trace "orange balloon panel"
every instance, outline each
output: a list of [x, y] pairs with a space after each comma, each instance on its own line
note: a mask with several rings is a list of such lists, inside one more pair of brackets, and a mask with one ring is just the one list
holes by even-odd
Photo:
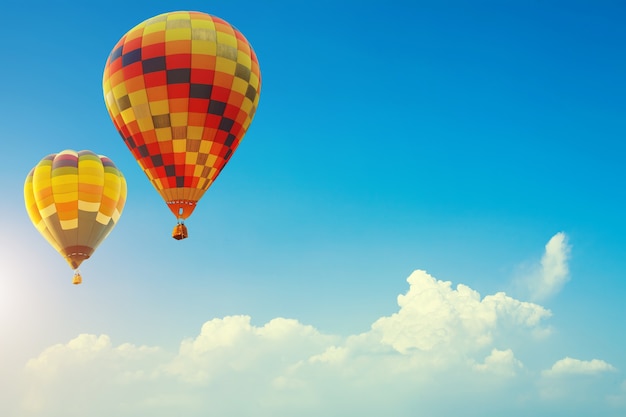
[[178, 219], [185, 219], [192, 213], [198, 201], [220, 173], [240, 143], [252, 120], [258, 104], [261, 85], [260, 70], [256, 55], [242, 34], [225, 21], [205, 13], [180, 11], [163, 14], [144, 21], [125, 34], [111, 52], [104, 69], [103, 88], [106, 106], [117, 129], [144, 172]]
[[24, 195], [26, 210], [33, 224], [44, 237], [66, 260], [74, 270], [85, 260], [89, 258], [101, 242], [108, 236], [120, 217], [126, 200], [127, 190], [126, 182], [122, 174], [108, 157], [97, 155], [90, 151], [78, 151], [67, 150], [56, 154], [48, 155], [35, 166], [27, 176], [24, 186]]

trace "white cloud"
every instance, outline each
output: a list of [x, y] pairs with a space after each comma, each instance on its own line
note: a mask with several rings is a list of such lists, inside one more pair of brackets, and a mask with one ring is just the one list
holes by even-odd
[[523, 368], [523, 364], [517, 359], [515, 357], [512, 350], [510, 349], [503, 350], [493, 349], [489, 356], [486, 357], [484, 363], [478, 363], [473, 365], [474, 369], [481, 372], [491, 373], [499, 375], [513, 377]]
[[591, 375], [603, 373], [617, 370], [610, 364], [602, 360], [597, 359], [593, 359], [590, 361], [586, 361], [565, 357], [566, 358], [556, 361], [549, 370], [545, 370], [541, 373], [545, 376], [554, 377], [572, 375]]
[[218, 377], [223, 372], [256, 372], [260, 362], [264, 373], [269, 366], [275, 372], [305, 357], [319, 353], [336, 340], [336, 337], [321, 334], [311, 326], [304, 325], [295, 320], [280, 318], [273, 319], [262, 327], [251, 326], [249, 316], [232, 316], [221, 319], [214, 319], [204, 324], [199, 335], [195, 339], [183, 340], [179, 353], [166, 368], [168, 372], [190, 382], [202, 383]]
[[[609, 410], [616, 407], [620, 410], [619, 415], [624, 415], [624, 410], [626, 403], [621, 402], [622, 393], [618, 389], [620, 380], [616, 367], [602, 360], [596, 359], [587, 361], [566, 357], [555, 362], [551, 368], [541, 372], [542, 377], [537, 382], [537, 387], [540, 398], [547, 402], [564, 404], [573, 409], [585, 406], [591, 411], [585, 415], [610, 415]], [[604, 407], [605, 411], [601, 411]]]
[[558, 293], [570, 278], [568, 264], [571, 252], [571, 245], [569, 245], [567, 235], [563, 232], [559, 232], [552, 237], [545, 246], [545, 251], [539, 265], [533, 266], [526, 270], [518, 281], [518, 285], [527, 293], [531, 300], [538, 301], [544, 301]]
[[450, 282], [438, 281], [424, 271], [414, 271], [407, 280], [411, 286], [407, 294], [398, 296], [399, 312], [389, 317], [382, 317], [372, 325], [372, 330], [381, 336], [381, 343], [389, 345], [401, 353], [407, 353], [412, 350], [429, 351], [438, 350], [471, 351], [488, 346], [492, 343], [498, 327], [503, 322], [512, 323], [516, 326], [532, 328], [539, 325], [541, 320], [550, 316], [551, 312], [538, 305], [516, 300], [503, 293], [498, 293], [481, 298], [479, 293], [462, 284], [457, 285], [456, 289], [452, 289]]
[[119, 368], [121, 372], [115, 377], [121, 381], [134, 374], [142, 373], [143, 361], [152, 356], [158, 356], [162, 351], [158, 347], [136, 346], [126, 343], [116, 347], [112, 346], [110, 339], [107, 335], [100, 335], [82, 334], [65, 344], [57, 344], [46, 349], [37, 357], [27, 362], [26, 371], [39, 379], [53, 379], [59, 375], [67, 376], [68, 373], [82, 374], [82, 367], [97, 364], [105, 368], [112, 365], [108, 372]]
[[134, 390], [127, 391], [127, 388], [148, 381], [154, 381], [158, 375], [158, 365], [170, 356], [158, 347], [137, 346], [127, 343], [114, 347], [107, 335], [82, 334], [64, 344], [57, 344], [46, 349], [37, 357], [26, 363], [23, 381], [23, 393], [20, 415], [58, 415], [62, 414], [71, 415], [89, 414], [90, 406], [99, 404], [103, 407], [109, 407], [108, 398], [101, 393], [116, 393], [116, 401], [123, 403]]

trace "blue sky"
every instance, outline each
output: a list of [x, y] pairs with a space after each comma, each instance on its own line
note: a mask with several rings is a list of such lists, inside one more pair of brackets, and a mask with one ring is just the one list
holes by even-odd
[[[32, 2], [6, 5], [0, 33], [1, 74], [0, 129], [4, 150], [0, 179], [3, 190], [0, 248], [0, 414], [12, 416], [205, 415], [211, 411], [223, 416], [390, 415], [398, 416], [503, 413], [510, 415], [624, 415], [626, 411], [626, 361], [624, 355], [626, 272], [624, 159], [626, 74], [624, 5], [617, 1], [266, 1], [111, 1], [105, 4]], [[235, 155], [187, 222], [191, 238], [177, 242], [169, 236], [176, 221], [144, 176], [111, 123], [102, 98], [101, 76], [108, 52], [127, 30], [152, 15], [175, 10], [199, 10], [221, 17], [243, 31], [258, 55], [263, 81], [259, 107], [251, 127]], [[109, 237], [81, 268], [84, 284], [71, 286], [72, 271], [31, 225], [23, 205], [22, 186], [27, 173], [43, 156], [65, 149], [88, 149], [109, 156], [128, 178], [129, 196], [123, 216]]]

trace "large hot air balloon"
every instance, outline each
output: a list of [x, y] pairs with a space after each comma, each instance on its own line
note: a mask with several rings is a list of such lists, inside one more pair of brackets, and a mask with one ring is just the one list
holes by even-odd
[[127, 188], [125, 178], [110, 159], [87, 150], [79, 151], [66, 150], [59, 153], [46, 156], [32, 169], [25, 180], [24, 189], [25, 206], [31, 220], [37, 229], [44, 237], [64, 258], [75, 272], [73, 284], [78, 284], [82, 281], [78, 268], [82, 262], [90, 257], [98, 246], [109, 234], [120, 217], [126, 200]]
[[103, 76], [103, 89], [106, 106], [115, 126], [146, 175], [179, 221], [172, 234], [175, 239], [184, 239], [188, 233], [183, 221], [190, 216], [199, 200], [214, 181], [239, 145], [251, 122], [258, 104], [261, 82], [259, 65], [254, 51], [241, 33], [225, 21], [201, 12], [178, 11], [159, 15], [143, 22], [126, 33], [114, 47], [106, 63]]

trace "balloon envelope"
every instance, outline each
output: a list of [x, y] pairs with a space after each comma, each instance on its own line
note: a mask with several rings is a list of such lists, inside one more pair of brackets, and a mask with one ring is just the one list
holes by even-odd
[[89, 258], [101, 242], [106, 238], [120, 218], [126, 200], [127, 188], [125, 178], [110, 159], [86, 150], [80, 151], [67, 150], [46, 156], [28, 173], [24, 186], [24, 195], [26, 210], [33, 224], [44, 237], [64, 258], [72, 269], [77, 269], [84, 260]]
[[115, 46], [106, 63], [103, 76], [103, 91], [108, 112], [121, 136], [146, 175], [179, 221], [188, 217], [194, 209], [198, 201], [220, 173], [240, 143], [252, 120], [258, 104], [261, 85], [260, 69], [256, 55], [243, 35], [224, 20], [204, 13], [179, 11], [158, 15], [139, 24], [123, 36]]

